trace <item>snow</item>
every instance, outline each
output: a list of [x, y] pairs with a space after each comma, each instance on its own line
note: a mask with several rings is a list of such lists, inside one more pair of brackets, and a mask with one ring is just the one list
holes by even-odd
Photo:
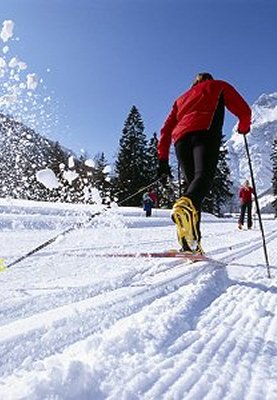
[[[256, 186], [259, 196], [263, 196], [272, 186], [272, 179], [273, 175], [271, 158], [273, 141], [277, 138], [276, 134], [277, 128], [277, 93], [263, 94], [254, 102], [252, 108], [252, 123], [251, 132], [246, 136], [249, 148], [251, 161], [253, 168]], [[229, 165], [231, 173], [231, 178], [234, 183], [234, 192], [237, 193], [239, 186], [247, 179], [249, 179], [249, 168], [243, 135], [237, 133], [234, 128], [231, 138], [227, 142]]]
[[85, 160], [84, 164], [88, 167], [94, 168], [95, 167], [95, 163], [92, 159], [89, 159]]
[[49, 189], [58, 188], [59, 186], [59, 182], [55, 174], [51, 169], [47, 168], [46, 169], [40, 170], [36, 173], [36, 179], [41, 183], [47, 188]]
[[[209, 256], [220, 262], [202, 262], [188, 264], [179, 259], [159, 259], [106, 257], [106, 253], [115, 253], [159, 251], [176, 247], [175, 228], [171, 222], [169, 210], [154, 210], [152, 218], [147, 218], [141, 209], [114, 205], [82, 228], [60, 236], [56, 242], [8, 269], [0, 273], [0, 398], [6, 400], [29, 399], [91, 399], [95, 400], [172, 399], [210, 400], [277, 399], [277, 293], [276, 262], [277, 242], [276, 221], [269, 215], [263, 216], [272, 277], [268, 279], [257, 220], [252, 230], [237, 231], [237, 217], [219, 219], [204, 213], [202, 222], [203, 245]], [[0, 200], [0, 255], [7, 264], [76, 223], [87, 220], [90, 214], [100, 209], [101, 205], [92, 206], [10, 200]]]
[[16, 24], [11, 20], [5, 20], [0, 28], [0, 93], [0, 107], [3, 114], [12, 116], [16, 120], [44, 135], [50, 135], [59, 118], [56, 114], [57, 100], [50, 98], [45, 77], [39, 77], [35, 71], [30, 70], [28, 63], [21, 59], [16, 43], [19, 39], [13, 37], [13, 32]]
[[0, 38], [4, 41], [2, 42], [7, 42], [9, 39], [13, 37], [14, 22], [11, 20], [5, 20], [2, 24], [2, 29], [0, 33]]
[[68, 167], [70, 168], [74, 168], [75, 166], [74, 157], [72, 156], [71, 155], [68, 159]]
[[4, 46], [2, 51], [3, 51], [4, 54], [7, 54], [9, 50], [9, 46]]
[[35, 90], [37, 87], [38, 83], [38, 79], [35, 73], [30, 73], [28, 74], [27, 75], [27, 88], [30, 90]]
[[71, 185], [74, 180], [78, 178], [79, 174], [75, 171], [69, 170], [68, 171], [64, 171], [63, 174], [63, 178], [68, 181], [69, 184]]
[[103, 173], [105, 173], [109, 174], [112, 170], [111, 166], [109, 165], [108, 165], [103, 169]]

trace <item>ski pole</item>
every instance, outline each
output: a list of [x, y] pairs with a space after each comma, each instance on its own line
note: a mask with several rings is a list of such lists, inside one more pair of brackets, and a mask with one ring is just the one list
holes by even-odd
[[[90, 215], [88, 219], [84, 222], [80, 222], [73, 225], [63, 231], [57, 235], [44, 242], [27, 253], [21, 256], [15, 260], [10, 263], [6, 265], [5, 264], [3, 259], [0, 259], [0, 272], [17, 264], [22, 261], [46, 247], [53, 243], [59, 238], [70, 232], [85, 226], [88, 223], [94, 218], [99, 215], [106, 211], [108, 207], [100, 211], [94, 213]], [[159, 178], [152, 183], [141, 189], [135, 193], [122, 200], [117, 204], [119, 205], [123, 204], [122, 203], [135, 196], [142, 191], [148, 188], [152, 185], [159, 181], [162, 178]]]
[[256, 188], [253, 171], [250, 155], [248, 143], [246, 137], [246, 135], [243, 135], [244, 137], [245, 146], [247, 155], [250, 172], [251, 178], [254, 194], [255, 203], [256, 207], [256, 211], [258, 216], [259, 223], [262, 236], [263, 247], [266, 264], [267, 268], [267, 272], [268, 278], [271, 278], [268, 255], [267, 250], [264, 231], [262, 221], [260, 209], [258, 199]]
[[140, 189], [136, 192], [125, 198], [119, 202], [118, 201], [118, 205], [122, 205], [124, 203], [128, 200], [129, 200], [137, 195], [141, 192], [144, 191], [155, 184], [160, 181], [163, 177], [160, 177], [148, 185]]
[[62, 232], [46, 241], [22, 256], [8, 264], [9, 265], [4, 265], [4, 262], [0, 263], [0, 271], [2, 271], [20, 262], [44, 248], [55, 242], [57, 239], [74, 230], [82, 227], [86, 225], [92, 219], [97, 216], [101, 214], [104, 210], [93, 213], [84, 223], [79, 222], [79, 223], [73, 225]]

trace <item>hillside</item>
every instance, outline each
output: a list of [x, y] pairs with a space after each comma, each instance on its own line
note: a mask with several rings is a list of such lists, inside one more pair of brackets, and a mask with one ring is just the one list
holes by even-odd
[[35, 179], [36, 172], [44, 168], [49, 167], [53, 169], [57, 174], [60, 172], [59, 165], [62, 161], [67, 162], [70, 152], [60, 146], [58, 142], [54, 142], [42, 136], [23, 124], [3, 114], [0, 114], [0, 144], [1, 148], [0, 169], [0, 177], [1, 181], [0, 192], [0, 197], [6, 197], [28, 199], [46, 199], [49, 194], [47, 190]]

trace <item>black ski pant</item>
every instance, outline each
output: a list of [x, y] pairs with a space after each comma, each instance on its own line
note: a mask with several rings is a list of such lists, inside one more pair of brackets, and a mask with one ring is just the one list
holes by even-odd
[[247, 211], [247, 226], [249, 230], [252, 226], [252, 202], [246, 202], [241, 204], [241, 211], [239, 220], [239, 224], [243, 225], [244, 223], [245, 215]]
[[199, 237], [201, 237], [200, 229], [201, 211], [202, 203], [210, 188], [214, 177], [218, 161], [222, 135], [221, 131], [204, 130], [188, 133], [175, 144], [175, 149], [177, 158], [185, 181], [185, 187], [183, 195], [191, 199], [198, 212], [199, 218], [198, 225]]

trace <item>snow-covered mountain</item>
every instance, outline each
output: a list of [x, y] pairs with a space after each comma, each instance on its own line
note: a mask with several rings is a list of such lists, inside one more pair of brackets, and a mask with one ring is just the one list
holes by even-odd
[[[247, 137], [257, 190], [259, 196], [263, 197], [263, 194], [268, 194], [272, 185], [272, 163], [271, 158], [273, 141], [277, 138], [277, 92], [270, 94], [262, 94], [252, 106], [252, 127], [251, 132]], [[250, 179], [250, 175], [248, 162], [243, 135], [238, 134], [234, 129], [230, 140], [226, 142], [229, 154], [229, 165], [234, 186], [235, 192], [246, 179]], [[271, 202], [273, 197], [269, 197]]]

